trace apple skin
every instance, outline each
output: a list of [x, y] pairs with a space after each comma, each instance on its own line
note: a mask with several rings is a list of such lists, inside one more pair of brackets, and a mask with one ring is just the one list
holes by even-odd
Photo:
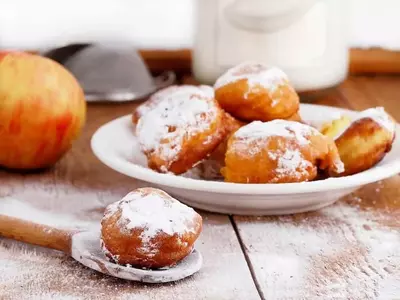
[[11, 169], [30, 170], [46, 168], [56, 163], [70, 148], [73, 142], [80, 134], [85, 122], [86, 114], [86, 103], [84, 94], [78, 82], [71, 73], [55, 61], [36, 55], [21, 52], [5, 51], [0, 51], [0, 166]]

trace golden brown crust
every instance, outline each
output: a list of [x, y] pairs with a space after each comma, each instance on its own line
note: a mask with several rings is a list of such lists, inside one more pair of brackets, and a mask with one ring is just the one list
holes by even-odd
[[200, 173], [200, 177], [204, 179], [209, 180], [221, 179], [222, 175], [220, 172], [221, 168], [225, 165], [225, 155], [227, 148], [227, 144], [230, 136], [237, 130], [241, 127], [247, 124], [234, 118], [228, 113], [224, 113], [224, 126], [226, 131], [226, 135], [223, 140], [210, 155], [207, 159], [198, 166]]
[[288, 121], [293, 121], [305, 124], [301, 117], [299, 110], [296, 112], [288, 118], [284, 119]]
[[[233, 136], [229, 139], [227, 152], [225, 158], [225, 167], [221, 170], [226, 182], [245, 183], [284, 183], [309, 181], [316, 178], [318, 169], [322, 169], [333, 175], [340, 171], [337, 167], [340, 162], [339, 156], [334, 142], [315, 131], [315, 133], [307, 137], [308, 143], [304, 144], [295, 139], [282, 136], [270, 136], [264, 139], [254, 140], [243, 139]], [[289, 166], [282, 166], [280, 158], [287, 156]], [[297, 164], [293, 166], [289, 165], [297, 160]]]
[[[112, 214], [102, 219], [101, 226], [101, 237], [105, 253], [110, 259], [119, 264], [124, 265], [128, 264], [135, 267], [146, 268], [160, 268], [174, 265], [187, 256], [192, 251], [194, 243], [200, 234], [202, 229], [202, 219], [200, 215], [195, 212], [192, 221], [187, 224], [187, 228], [184, 233], [169, 235], [162, 231], [156, 234], [151, 240], [153, 247], [147, 248], [143, 252], [143, 241], [142, 234], [145, 228], [134, 228], [127, 232], [121, 231], [121, 216], [122, 212], [120, 208]], [[145, 193], [150, 193], [154, 195], [158, 195], [168, 200], [170, 196], [164, 192], [160, 193], [157, 189], [148, 188], [143, 190], [149, 190]]]
[[214, 92], [212, 88], [207, 86], [183, 86], [171, 88], [169, 91], [163, 91], [164, 99], [153, 109], [141, 117], [136, 129], [136, 133], [143, 152], [147, 156], [149, 168], [163, 173], [170, 172], [178, 175], [184, 173], [192, 168], [203, 160], [206, 159], [223, 140], [227, 134], [227, 130], [224, 124], [226, 118], [225, 113], [220, 107], [218, 103], [213, 97]]
[[345, 166], [345, 172], [341, 175], [352, 175], [367, 170], [382, 160], [386, 153], [390, 151], [394, 138], [394, 134], [390, 132], [371, 119], [369, 118], [363, 118], [351, 124], [335, 141], [341, 158]]
[[219, 144], [223, 141], [227, 133], [223, 124], [224, 120], [224, 113], [220, 108], [214, 121], [210, 124], [209, 128], [195, 135], [190, 136], [186, 136], [182, 144], [181, 150], [178, 155], [174, 158], [172, 162], [164, 160], [155, 153], [151, 153], [147, 154], [148, 160], [148, 166], [152, 169], [162, 172], [168, 171], [177, 175], [184, 173], [189, 170], [198, 163], [204, 159], [217, 148]]
[[228, 140], [231, 135], [237, 130], [246, 124], [234, 118], [229, 114], [225, 112], [224, 117], [224, 126], [226, 131], [226, 135], [222, 142], [221, 142], [211, 154], [208, 159], [210, 159], [222, 162], [222, 164], [224, 160], [227, 147]]
[[227, 84], [216, 89], [215, 96], [222, 108], [240, 120], [251, 121], [257, 120], [266, 121], [277, 119], [284, 119], [289, 118], [297, 112], [299, 108], [299, 98], [297, 94], [287, 81], [282, 85], [277, 86], [272, 93], [266, 88], [260, 85], [257, 86], [257, 89], [253, 89], [249, 92], [249, 87], [246, 79], [241, 79], [241, 80]]
[[[251, 143], [243, 142], [231, 137], [228, 144], [228, 149], [225, 160], [225, 167], [221, 170], [226, 182], [243, 183], [277, 183], [300, 182], [314, 179], [317, 174], [317, 169], [314, 165], [310, 164], [301, 171], [297, 172], [293, 177], [292, 174], [282, 175], [277, 172], [277, 162], [269, 157], [269, 152], [278, 150], [281, 146], [288, 147], [292, 142], [280, 137], [274, 137], [265, 141], [265, 143], [259, 152], [255, 155], [247, 155], [252, 151], [252, 147], [258, 147]], [[235, 150], [238, 149], [247, 149], [244, 154], [240, 151]], [[294, 146], [299, 150], [301, 150], [299, 146]]]
[[228, 135], [232, 134], [241, 127], [248, 123], [239, 120], [235, 118], [231, 115], [229, 113], [225, 112], [224, 115], [224, 127], [226, 128]]
[[[131, 119], [132, 123], [136, 125], [138, 122], [140, 118], [140, 114], [137, 110], [137, 109], [140, 105], [139, 106], [135, 108], [132, 114]], [[141, 105], [143, 105], [142, 103]]]
[[119, 260], [114, 262], [123, 265], [131, 265], [135, 267], [146, 268], [160, 268], [168, 266], [172, 266], [187, 256], [192, 251], [194, 242], [198, 237], [202, 229], [201, 220], [200, 216], [196, 217], [196, 234], [189, 232], [179, 237], [177, 235], [171, 236], [164, 233], [158, 234], [154, 239], [154, 243], [159, 244], [159, 252], [152, 257], [136, 250], [141, 246], [141, 237], [140, 239], [141, 230], [132, 230], [130, 235], [121, 234], [120, 229], [115, 225], [120, 216], [120, 211], [118, 214], [102, 222], [102, 240], [110, 254], [106, 255], [113, 261], [117, 256]]

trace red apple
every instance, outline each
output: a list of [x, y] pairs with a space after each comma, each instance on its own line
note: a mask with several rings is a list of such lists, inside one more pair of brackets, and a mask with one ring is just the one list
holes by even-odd
[[28, 170], [49, 167], [59, 160], [70, 147], [73, 141], [78, 137], [85, 122], [86, 106], [84, 94], [79, 84], [72, 74], [55, 61], [36, 55], [19, 52], [0, 52], [0, 165], [7, 168]]

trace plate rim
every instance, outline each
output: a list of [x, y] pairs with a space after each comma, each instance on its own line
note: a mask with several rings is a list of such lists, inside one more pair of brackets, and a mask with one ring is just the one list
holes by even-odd
[[[106, 151], [100, 147], [97, 141], [105, 128], [126, 119], [130, 119], [132, 115], [125, 115], [104, 124], [98, 128], [92, 136], [91, 141], [91, 147], [94, 154], [103, 164], [116, 171], [130, 177], [149, 183], [167, 187], [188, 190], [226, 194], [255, 195], [285, 195], [307, 193], [323, 192], [360, 186], [394, 176], [400, 172], [400, 158], [394, 159], [390, 165], [384, 166], [376, 166], [366, 171], [353, 175], [316, 181], [293, 183], [262, 183], [256, 184], [234, 183], [202, 180], [189, 178], [168, 174], [159, 173], [150, 169], [128, 162], [114, 156], [109, 157]], [[300, 104], [304, 107], [315, 107], [350, 113], [354, 113], [357, 111], [330, 106], [313, 104]], [[396, 122], [396, 131], [400, 131], [400, 125]]]

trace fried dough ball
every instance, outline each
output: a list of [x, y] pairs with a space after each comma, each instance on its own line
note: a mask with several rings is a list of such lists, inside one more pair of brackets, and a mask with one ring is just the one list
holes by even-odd
[[126, 195], [123, 199], [108, 206], [101, 222], [101, 243], [104, 254], [116, 263], [123, 265], [129, 265], [141, 268], [160, 268], [174, 265], [191, 253], [194, 244], [202, 229], [202, 217], [191, 208], [181, 203], [161, 190], [153, 188], [140, 188]]
[[171, 98], [180, 93], [196, 93], [200, 90], [210, 95], [210, 97], [213, 97], [214, 93], [213, 89], [211, 87], [203, 85], [198, 86], [186, 85], [179, 86], [177, 85], [173, 85], [166, 88], [160, 90], [153, 94], [147, 101], [136, 107], [132, 115], [132, 120], [133, 124], [137, 124], [140, 118], [147, 113], [157, 106], [159, 103], [165, 99]]
[[288, 118], [284, 119], [288, 121], [293, 121], [303, 123], [303, 121], [300, 115], [300, 112], [298, 111], [292, 115]]
[[296, 122], [283, 120], [275, 120], [268, 122], [255, 121], [241, 128], [233, 134], [229, 140], [225, 160], [226, 166], [221, 170], [226, 182], [241, 183], [284, 183], [310, 181], [317, 177], [318, 168], [332, 175], [336, 175], [343, 172], [343, 164], [340, 159], [334, 142], [320, 133], [313, 127]]
[[229, 114], [225, 112], [224, 121], [224, 125], [226, 132], [226, 136], [225, 138], [212, 153], [209, 158], [213, 158], [217, 160], [224, 159], [227, 148], [228, 138], [229, 140], [230, 136], [240, 128], [246, 124], [246, 123], [240, 121], [234, 118]]
[[148, 160], [148, 166], [153, 169], [164, 173], [171, 172], [175, 174], [182, 174], [204, 159], [222, 142], [226, 135], [226, 131], [223, 124], [224, 118], [224, 113], [210, 93], [198, 87], [194, 87], [197, 91], [188, 90], [182, 91], [162, 101], [154, 108], [140, 118], [136, 128], [136, 133], [141, 148]]
[[390, 151], [395, 137], [395, 122], [385, 111], [382, 107], [367, 109], [360, 113], [352, 123], [342, 130], [335, 140], [341, 159], [345, 166], [345, 172], [341, 175], [350, 175], [361, 172], [370, 168], [382, 160], [386, 154]]
[[205, 161], [198, 165], [199, 175], [202, 179], [211, 180], [219, 180], [223, 179], [221, 172], [221, 168], [225, 165], [225, 154], [227, 149], [227, 145], [229, 137], [237, 130], [246, 124], [234, 118], [229, 114], [225, 112], [224, 121], [224, 126], [226, 130], [226, 136], [224, 139]]
[[228, 133], [229, 134], [233, 133], [241, 127], [247, 123], [238, 120], [228, 113], [225, 113], [224, 116], [224, 125]]
[[216, 99], [224, 110], [228, 112], [233, 116], [241, 120], [248, 121], [253, 121], [257, 120], [264, 121], [268, 121], [276, 119], [287, 119], [294, 115], [299, 110], [299, 97], [289, 82], [285, 73], [277, 68], [269, 68], [264, 65], [250, 62], [246, 62], [230, 69], [217, 80], [214, 86]]

